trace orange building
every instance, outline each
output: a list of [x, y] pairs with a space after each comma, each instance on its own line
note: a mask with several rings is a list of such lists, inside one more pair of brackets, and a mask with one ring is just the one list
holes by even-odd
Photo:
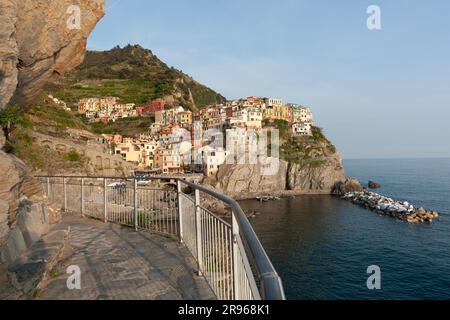
[[292, 122], [293, 116], [292, 112], [292, 108], [288, 106], [272, 106], [274, 107], [269, 107], [265, 109], [264, 114], [264, 119], [273, 120], [284, 120], [290, 122]]

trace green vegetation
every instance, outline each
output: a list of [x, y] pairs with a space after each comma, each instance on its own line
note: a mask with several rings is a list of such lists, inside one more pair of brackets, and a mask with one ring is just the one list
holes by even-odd
[[326, 161], [325, 160], [315, 159], [309, 162], [310, 167], [314, 168], [318, 168], [326, 164]]
[[67, 160], [71, 162], [80, 162], [82, 157], [81, 156], [76, 150], [72, 150], [68, 153], [67, 154]]
[[113, 96], [119, 97], [125, 103], [132, 103], [141, 104], [159, 98], [163, 98], [172, 94], [175, 98], [175, 103], [189, 108], [193, 108], [191, 96], [198, 108], [211, 104], [223, 102], [225, 98], [204, 85], [200, 84], [184, 73], [167, 65], [157, 58], [151, 51], [138, 46], [129, 46], [122, 48], [116, 47], [106, 52], [88, 51], [84, 61], [77, 69], [70, 73], [65, 85], [54, 88], [55, 96], [68, 103], [75, 104], [82, 98]]
[[43, 95], [34, 106], [30, 107], [27, 111], [21, 113], [18, 109], [13, 107], [2, 110], [0, 117], [2, 124], [9, 126], [9, 136], [4, 148], [6, 152], [12, 153], [21, 159], [31, 167], [36, 170], [42, 170], [51, 171], [57, 168], [64, 169], [77, 168], [81, 168], [85, 166], [86, 159], [80, 155], [77, 151], [73, 150], [66, 152], [57, 151], [49, 147], [35, 143], [33, 136], [34, 132], [40, 133], [52, 136], [64, 137], [67, 135], [66, 128], [72, 128], [89, 130], [90, 128], [84, 124], [82, 120], [73, 114], [56, 105]]
[[321, 128], [313, 127], [313, 135], [309, 136], [293, 137], [289, 132], [283, 135], [284, 142], [280, 149], [280, 157], [284, 160], [293, 163], [312, 168], [319, 168], [327, 164], [326, 157], [333, 155], [337, 151], [334, 145], [332, 145], [323, 133]]
[[36, 291], [35, 289], [32, 295], [32, 298], [35, 299], [39, 298], [40, 297], [42, 293], [40, 289], [36, 289]]
[[273, 126], [277, 129], [279, 130], [279, 135], [280, 139], [285, 140], [289, 139], [291, 135], [291, 127], [288, 121], [275, 119], [277, 120], [265, 120], [263, 121], [263, 125], [264, 127], [269, 126]]
[[55, 94], [56, 97], [75, 105], [81, 98], [92, 97], [100, 98], [110, 96], [115, 96], [120, 98], [125, 103], [131, 103], [142, 104], [161, 96], [156, 90], [155, 84], [142, 80], [127, 80], [118, 79], [114, 80], [108, 80], [86, 81], [64, 88], [59, 89]]
[[144, 225], [145, 226], [150, 225], [152, 222], [152, 218], [151, 214], [144, 211], [138, 211], [137, 215], [137, 219], [139, 222], [139, 223]]
[[174, 235], [165, 235], [165, 238], [172, 241], [176, 242], [179, 241], [179, 237]]
[[312, 132], [314, 140], [319, 142], [323, 142], [330, 143], [323, 133], [322, 128], [316, 127], [312, 127]]
[[5, 147], [8, 149], [8, 152], [12, 153], [24, 161], [31, 167], [36, 170], [44, 170], [49, 172], [57, 168], [62, 169], [84, 168], [86, 163], [86, 159], [74, 150], [67, 152], [56, 151], [46, 146], [44, 146], [34, 143], [31, 130], [20, 126], [13, 131], [11, 141], [7, 143]]
[[71, 112], [67, 111], [60, 107], [56, 106], [46, 97], [42, 96], [35, 105], [28, 109], [22, 117], [23, 121], [29, 124], [37, 127], [42, 133], [46, 133], [49, 126], [57, 130], [64, 130], [68, 127], [78, 129], [88, 130], [90, 129], [83, 121], [80, 117], [78, 117]]
[[120, 134], [126, 136], [133, 136], [145, 132], [147, 132], [151, 122], [150, 118], [144, 117], [132, 117], [120, 119], [115, 122], [110, 122], [106, 124], [101, 122], [90, 124], [90, 130], [97, 134]]
[[60, 276], [61, 276], [61, 274], [60, 270], [56, 267], [54, 267], [49, 273], [50, 278], [56, 278]]
[[20, 120], [20, 113], [19, 109], [15, 106], [8, 106], [5, 108], [0, 110], [0, 127], [3, 131], [6, 139], [9, 140], [11, 131], [13, 131], [15, 126]]

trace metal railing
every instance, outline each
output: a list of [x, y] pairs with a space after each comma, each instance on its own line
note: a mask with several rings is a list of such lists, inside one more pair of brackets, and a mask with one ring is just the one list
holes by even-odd
[[[80, 213], [88, 217], [135, 228], [137, 230], [147, 230], [170, 236], [175, 236], [185, 245], [197, 262], [199, 274], [204, 276], [217, 298], [223, 300], [281, 300], [285, 298], [282, 282], [240, 206], [235, 200], [204, 187], [178, 178], [164, 177], [135, 178], [99, 177], [64, 177], [38, 177], [49, 200], [66, 212]], [[229, 213], [230, 219], [221, 219], [208, 207], [211, 202], [221, 203]]]

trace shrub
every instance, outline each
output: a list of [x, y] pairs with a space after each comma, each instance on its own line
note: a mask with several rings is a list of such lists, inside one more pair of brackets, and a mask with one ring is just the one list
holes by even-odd
[[5, 137], [8, 141], [10, 138], [10, 134], [14, 129], [16, 124], [19, 122], [20, 118], [20, 113], [19, 109], [15, 106], [8, 106], [5, 108], [0, 110], [0, 126], [1, 128], [4, 132]]
[[75, 150], [71, 150], [67, 155], [67, 160], [71, 162], [79, 162], [81, 161], [81, 157], [79, 153]]

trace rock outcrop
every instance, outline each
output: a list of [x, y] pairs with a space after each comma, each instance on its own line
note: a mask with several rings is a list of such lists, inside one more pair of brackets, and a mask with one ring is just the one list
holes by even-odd
[[371, 189], [376, 189], [381, 188], [381, 185], [377, 182], [373, 181], [369, 181], [368, 184], [368, 188]]
[[298, 194], [329, 194], [336, 193], [343, 194], [350, 191], [361, 190], [363, 189], [357, 180], [346, 177], [339, 157], [332, 157], [319, 166], [304, 164], [291, 163], [281, 160], [277, 174], [271, 175], [265, 175], [261, 174], [261, 165], [224, 165], [220, 167], [216, 176], [207, 179], [203, 182], [224, 193], [237, 199], [242, 199], [253, 198], [259, 196], [278, 196]]
[[[87, 37], [104, 13], [104, 0], [79, 0], [75, 2], [68, 0], [1, 0], [0, 8], [0, 109], [11, 103], [25, 107], [37, 97], [47, 82], [75, 67], [83, 61]], [[40, 191], [39, 184], [28, 175], [26, 165], [16, 157], [2, 151], [5, 141], [2, 131], [0, 132], [0, 261], [9, 263], [16, 258], [28, 247], [37, 241], [39, 237], [48, 231], [48, 213], [42, 199], [37, 195]]]
[[298, 164], [290, 163], [287, 178], [287, 189], [303, 193], [330, 194], [332, 191], [335, 184], [345, 180], [346, 179], [344, 171], [339, 161], [330, 161], [319, 167], [302, 166]]
[[343, 195], [350, 192], [359, 192], [363, 191], [363, 188], [358, 180], [353, 178], [347, 178], [346, 180], [340, 181], [335, 184], [333, 188], [332, 193], [338, 195]]
[[16, 212], [19, 206], [19, 200], [22, 193], [22, 187], [26, 177], [27, 171], [24, 163], [19, 159], [0, 150], [0, 172], [2, 175], [0, 178], [0, 249], [6, 240], [11, 226], [15, 220]]
[[261, 175], [261, 165], [222, 165], [216, 175], [207, 179], [203, 182], [237, 199], [253, 198], [259, 196], [276, 196], [310, 194], [332, 194], [338, 189], [343, 189], [337, 193], [342, 194], [349, 191], [363, 190], [358, 181], [349, 180], [345, 175], [341, 158], [335, 147], [323, 136], [319, 138], [307, 137], [291, 138], [283, 144], [282, 149], [287, 160], [280, 160], [280, 165], [278, 171], [275, 175]]
[[260, 164], [252, 165], [224, 165], [220, 167], [216, 177], [205, 180], [205, 184], [210, 185], [216, 189], [221, 191], [232, 197], [239, 199], [251, 197], [263, 194], [277, 194], [286, 189], [286, 180], [288, 167], [288, 163], [284, 161], [280, 161], [277, 173], [273, 175], [264, 175], [260, 173], [262, 168]]
[[79, 0], [75, 2], [68, 0], [1, 0], [0, 5], [0, 75], [0, 109], [10, 102], [25, 106], [36, 98], [47, 82], [80, 64], [84, 56], [87, 37], [104, 14], [104, 0]]

